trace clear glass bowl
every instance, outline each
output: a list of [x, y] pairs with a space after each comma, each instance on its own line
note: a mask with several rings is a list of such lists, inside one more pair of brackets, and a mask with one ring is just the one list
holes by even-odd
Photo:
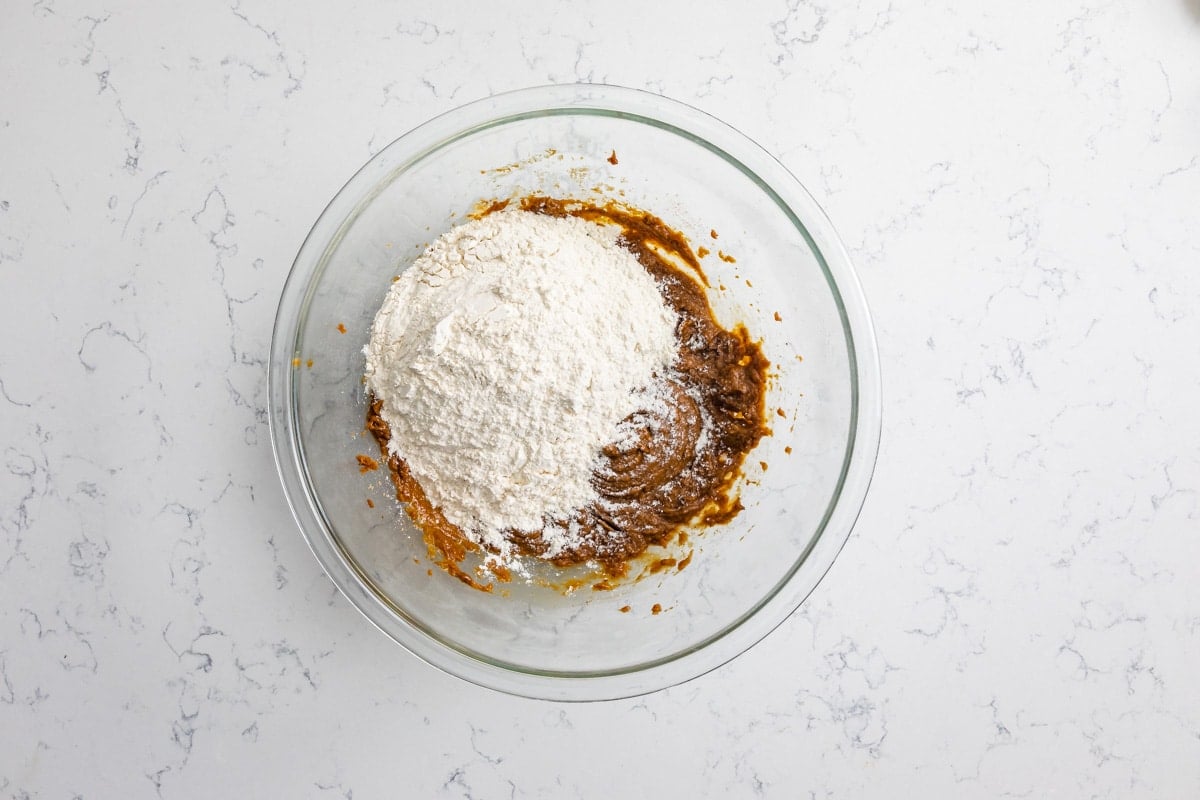
[[[269, 366], [271, 430], [276, 461], [292, 511], [314, 554], [346, 597], [387, 635], [435, 667], [479, 684], [519, 695], [558, 700], [590, 700], [633, 696], [688, 680], [730, 660], [767, 634], [800, 605], [831, 566], [860, 511], [873, 469], [882, 419], [878, 358], [867, 306], [846, 253], [817, 203], [782, 165], [743, 134], [696, 109], [652, 94], [609, 86], [573, 85], [522, 90], [471, 103], [412, 130], [369, 161], [332, 200], [304, 242], [281, 295]], [[767, 400], [774, 432], [747, 459], [742, 511], [731, 523], [693, 536], [694, 558], [686, 571], [668, 570], [608, 591], [579, 590], [571, 595], [514, 580], [504, 596], [470, 589], [429, 564], [422, 539], [396, 502], [384, 470], [360, 474], [354, 455], [379, 453], [364, 432], [363, 345], [389, 283], [431, 241], [482, 200], [535, 193], [564, 197], [613, 197], [656, 214], [713, 253], [705, 259], [716, 317], [725, 325], [744, 321], [775, 366]]]

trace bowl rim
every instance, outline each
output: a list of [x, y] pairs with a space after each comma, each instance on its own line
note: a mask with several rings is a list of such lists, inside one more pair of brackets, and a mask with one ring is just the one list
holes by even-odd
[[[355, 608], [388, 637], [434, 667], [478, 685], [526, 697], [564, 701], [602, 700], [632, 697], [691, 680], [737, 657], [778, 627], [806, 600], [828, 571], [853, 529], [872, 479], [882, 426], [882, 390], [877, 346], [867, 302], [847, 252], [827, 215], [808, 191], [779, 160], [740, 131], [695, 107], [650, 92], [605, 84], [572, 84], [531, 87], [489, 96], [452, 109], [408, 131], [375, 154], [336, 192], [304, 239], [281, 292], [268, 359], [269, 424], [273, 454], [289, 508], [308, 545], [328, 576]], [[297, 425], [292, 359], [298, 358], [303, 319], [328, 256], [363, 209], [398, 175], [440, 148], [479, 131], [528, 118], [562, 114], [615, 116], [649, 124], [687, 138], [726, 159], [771, 197], [805, 239], [822, 269], [841, 316], [851, 376], [851, 416], [840, 482], [811, 541], [784, 576], [755, 605], [719, 631], [663, 658], [618, 670], [587, 673], [539, 671], [495, 661], [451, 645], [412, 620], [370, 588], [372, 582], [332, 534], [307, 476]], [[751, 618], [766, 622], [755, 627], [746, 624]]]

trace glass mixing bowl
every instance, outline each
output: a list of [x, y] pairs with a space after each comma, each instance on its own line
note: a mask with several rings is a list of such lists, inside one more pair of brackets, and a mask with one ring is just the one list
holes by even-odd
[[[878, 357], [867, 306], [845, 250], [817, 203], [782, 165], [743, 134], [696, 109], [649, 93], [607, 86], [571, 85], [522, 90], [471, 103], [418, 127], [373, 157], [331, 201], [304, 242], [281, 295], [269, 363], [270, 419], [275, 457], [289, 503], [309, 546], [345, 596], [382, 631], [428, 663], [472, 682], [515, 694], [557, 700], [590, 700], [632, 696], [682, 682], [727, 662], [767, 634], [800, 605], [821, 579], [844, 543], [864, 501], [876, 457], [881, 421]], [[767, 402], [772, 432], [747, 459], [741, 494], [745, 508], [731, 523], [691, 535], [694, 557], [686, 570], [669, 569], [603, 592], [586, 587], [569, 594], [517, 579], [491, 595], [469, 588], [430, 564], [421, 537], [396, 501], [385, 471], [359, 472], [356, 454], [379, 455], [364, 427], [363, 346], [388, 285], [432, 241], [481, 201], [530, 194], [618, 200], [651, 212], [713, 252], [704, 260], [717, 319], [726, 326], [743, 321], [774, 364]], [[541, 563], [532, 570], [542, 580], [568, 577]]]

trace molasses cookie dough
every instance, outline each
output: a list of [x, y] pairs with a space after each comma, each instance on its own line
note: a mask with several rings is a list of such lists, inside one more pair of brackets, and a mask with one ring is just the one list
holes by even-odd
[[[505, 530], [505, 537], [516, 553], [543, 558], [559, 566], [598, 561], [610, 575], [624, 574], [630, 561], [652, 545], [667, 544], [686, 523], [719, 524], [730, 520], [743, 508], [732, 490], [745, 457], [766, 433], [764, 398], [768, 360], [741, 324], [728, 331], [716, 322], [706, 297], [701, 266], [683, 236], [649, 213], [614, 204], [598, 206], [578, 201], [534, 196], [519, 200], [519, 210], [560, 219], [575, 218], [621, 230], [617, 240], [653, 278], [665, 304], [676, 314], [676, 353], [669, 370], [657, 375], [653, 392], [646, 393], [643, 406], [625, 418], [601, 451], [591, 479], [596, 499], [562, 519], [547, 518], [540, 530]], [[458, 566], [468, 550], [479, 549], [476, 543], [435, 508], [399, 453], [388, 453], [389, 429], [378, 398], [371, 402], [366, 425], [378, 441], [401, 500], [426, 538], [431, 557], [466, 583], [484, 588]], [[503, 201], [483, 210], [479, 216], [514, 210]], [[503, 579], [508, 576], [503, 561], [490, 560], [491, 570]]]

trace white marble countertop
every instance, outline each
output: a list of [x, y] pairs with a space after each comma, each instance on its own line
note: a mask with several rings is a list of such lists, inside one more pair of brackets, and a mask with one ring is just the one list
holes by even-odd
[[[692, 3], [524, 4], [520, 10], [453, 2], [423, 11], [385, 2], [154, 4], [120, 0], [13, 0], [0, 27], [0, 442], [0, 797], [632, 797], [636, 796], [1184, 798], [1200, 796], [1200, 348], [1200, 6], [1196, 1], [971, 3], [880, 0], [735, 4], [704, 14]], [[833, 570], [803, 609], [753, 650], [709, 676], [638, 700], [571, 706], [506, 697], [440, 674], [377, 633], [331, 586], [295, 529], [274, 470], [266, 428], [265, 359], [278, 293], [301, 240], [329, 198], [364, 160], [413, 125], [468, 100], [524, 85], [603, 81], [663, 92], [730, 121], [779, 156], [824, 204], [851, 250], [873, 308], [884, 367], [885, 425], [877, 475], [858, 526]]]

